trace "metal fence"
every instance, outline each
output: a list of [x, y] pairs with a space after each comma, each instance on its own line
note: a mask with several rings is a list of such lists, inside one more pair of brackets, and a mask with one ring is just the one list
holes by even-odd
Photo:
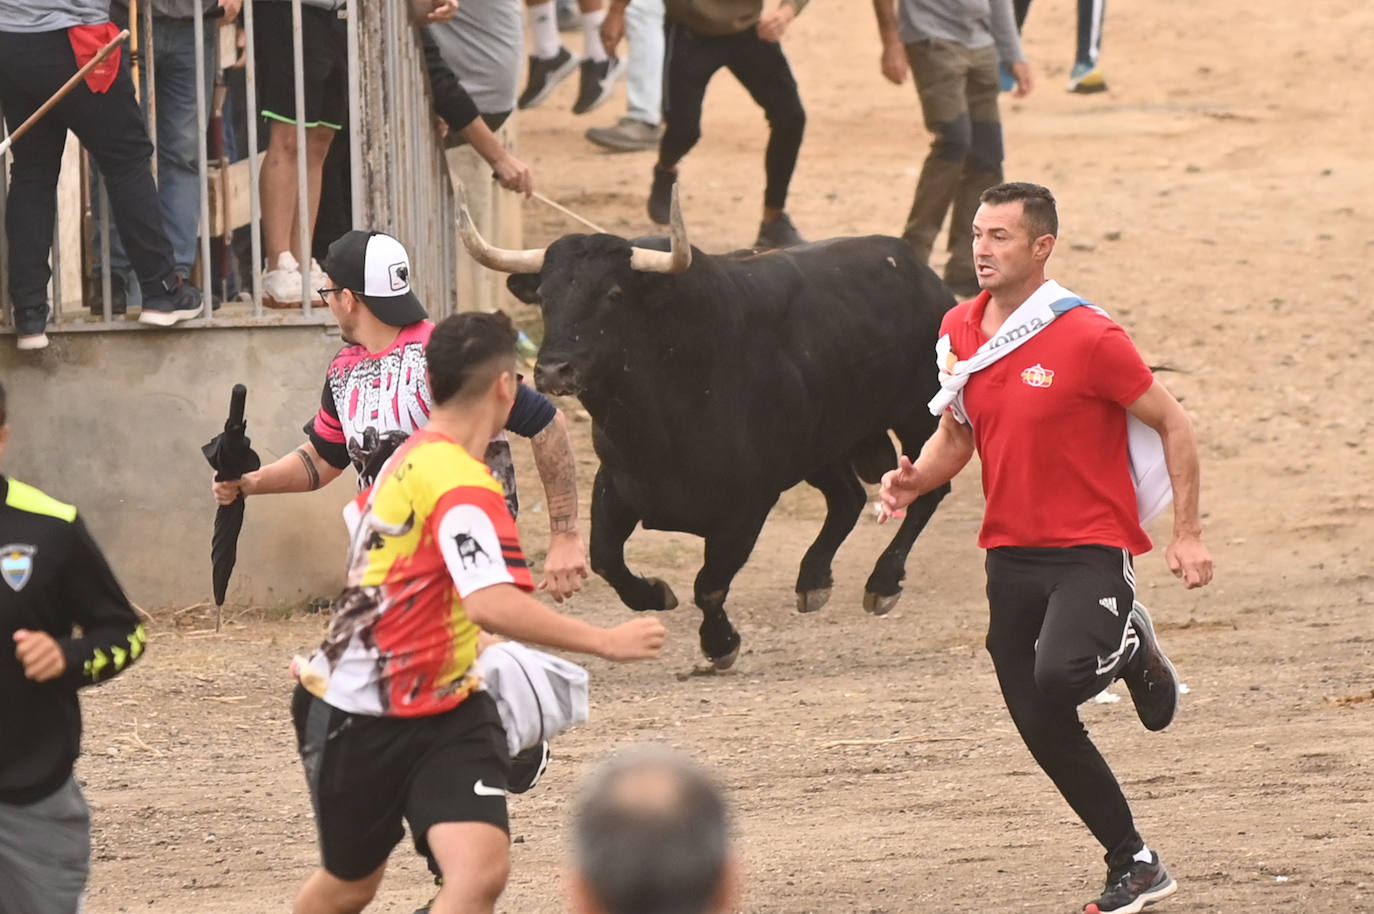
[[[348, 192], [353, 228], [374, 228], [396, 236], [411, 252], [411, 285], [436, 320], [455, 309], [458, 264], [454, 193], [436, 129], [420, 40], [405, 5], [391, 0], [348, 0], [340, 12], [347, 24], [349, 124], [332, 141], [348, 144], [351, 180]], [[327, 324], [332, 320], [310, 284], [306, 118], [295, 118], [302, 289], [300, 306], [274, 309], [264, 306], [258, 94], [253, 0], [244, 0], [242, 16], [246, 113], [237, 128], [246, 131], [248, 157], [233, 163], [227, 153], [211, 158], [207, 137], [225, 96], [226, 75], [237, 51], [222, 55], [211, 100], [197, 90], [199, 233], [196, 271], [206, 302], [204, 315], [176, 329]], [[67, 151], [51, 257], [49, 333], [146, 329], [129, 314], [112, 314], [110, 210], [101, 179], [88, 164], [85, 150]], [[127, 52], [150, 138], [157, 144], [157, 82], [153, 20], [147, 0], [131, 0]], [[213, 245], [227, 249], [234, 234], [246, 230], [249, 267], [242, 292], [212, 311]], [[290, 0], [296, 112], [304, 112], [302, 0]], [[204, 86], [207, 62], [204, 38], [220, 25], [197, 10], [194, 22], [196, 87]], [[9, 168], [0, 176], [0, 277], [8, 277], [4, 220]], [[0, 286], [0, 334], [14, 333], [12, 310], [5, 281]], [[220, 265], [234, 258], [219, 256]]]

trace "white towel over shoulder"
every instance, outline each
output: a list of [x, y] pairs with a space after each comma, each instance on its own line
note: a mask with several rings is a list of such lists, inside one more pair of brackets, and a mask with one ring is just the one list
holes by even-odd
[[[969, 358], [960, 361], [953, 352], [949, 335], [944, 335], [937, 341], [936, 353], [941, 389], [928, 404], [930, 411], [938, 417], [947, 407], [961, 424], [970, 425], [963, 401], [963, 390], [973, 372], [980, 370], [1013, 351], [1048, 326], [1060, 315], [1077, 306], [1091, 307], [1105, 315], [1105, 311], [1093, 305], [1051, 280], [1044, 283], [1009, 317], [995, 336], [987, 341]], [[1138, 512], [1141, 524], [1147, 524], [1157, 517], [1172, 500], [1172, 490], [1161, 439], [1156, 431], [1129, 413], [1127, 424], [1130, 471], [1136, 491]]]

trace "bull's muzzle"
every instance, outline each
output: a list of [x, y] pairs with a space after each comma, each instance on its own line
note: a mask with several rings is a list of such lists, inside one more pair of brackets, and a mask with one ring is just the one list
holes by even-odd
[[541, 360], [536, 363], [534, 374], [535, 387], [543, 393], [558, 396], [575, 394], [577, 390], [575, 369], [570, 362], [563, 360]]

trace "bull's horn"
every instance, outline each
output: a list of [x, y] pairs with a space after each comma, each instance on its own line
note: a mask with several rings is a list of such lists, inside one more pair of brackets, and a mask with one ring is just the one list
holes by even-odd
[[670, 252], [666, 252], [636, 247], [632, 247], [631, 266], [634, 270], [672, 274], [677, 274], [686, 271], [690, 265], [692, 256], [679, 199], [678, 186], [674, 183], [671, 194], [671, 207], [670, 228], [671, 248]]
[[457, 188], [458, 206], [458, 231], [465, 247], [474, 260], [486, 267], [499, 272], [522, 274], [538, 273], [542, 269], [545, 253], [544, 249], [511, 250], [494, 247], [484, 239], [475, 227], [468, 208], [465, 191], [461, 184]]

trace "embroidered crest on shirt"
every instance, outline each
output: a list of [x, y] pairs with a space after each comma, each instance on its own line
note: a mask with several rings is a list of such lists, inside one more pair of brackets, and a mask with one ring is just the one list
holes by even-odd
[[1028, 386], [1036, 388], [1048, 388], [1053, 384], [1055, 372], [1038, 363], [1023, 370], [1020, 375], [1022, 382]]
[[33, 567], [33, 558], [37, 551], [35, 546], [26, 544], [10, 544], [0, 548], [0, 572], [6, 584], [15, 592], [21, 591], [31, 578]]

